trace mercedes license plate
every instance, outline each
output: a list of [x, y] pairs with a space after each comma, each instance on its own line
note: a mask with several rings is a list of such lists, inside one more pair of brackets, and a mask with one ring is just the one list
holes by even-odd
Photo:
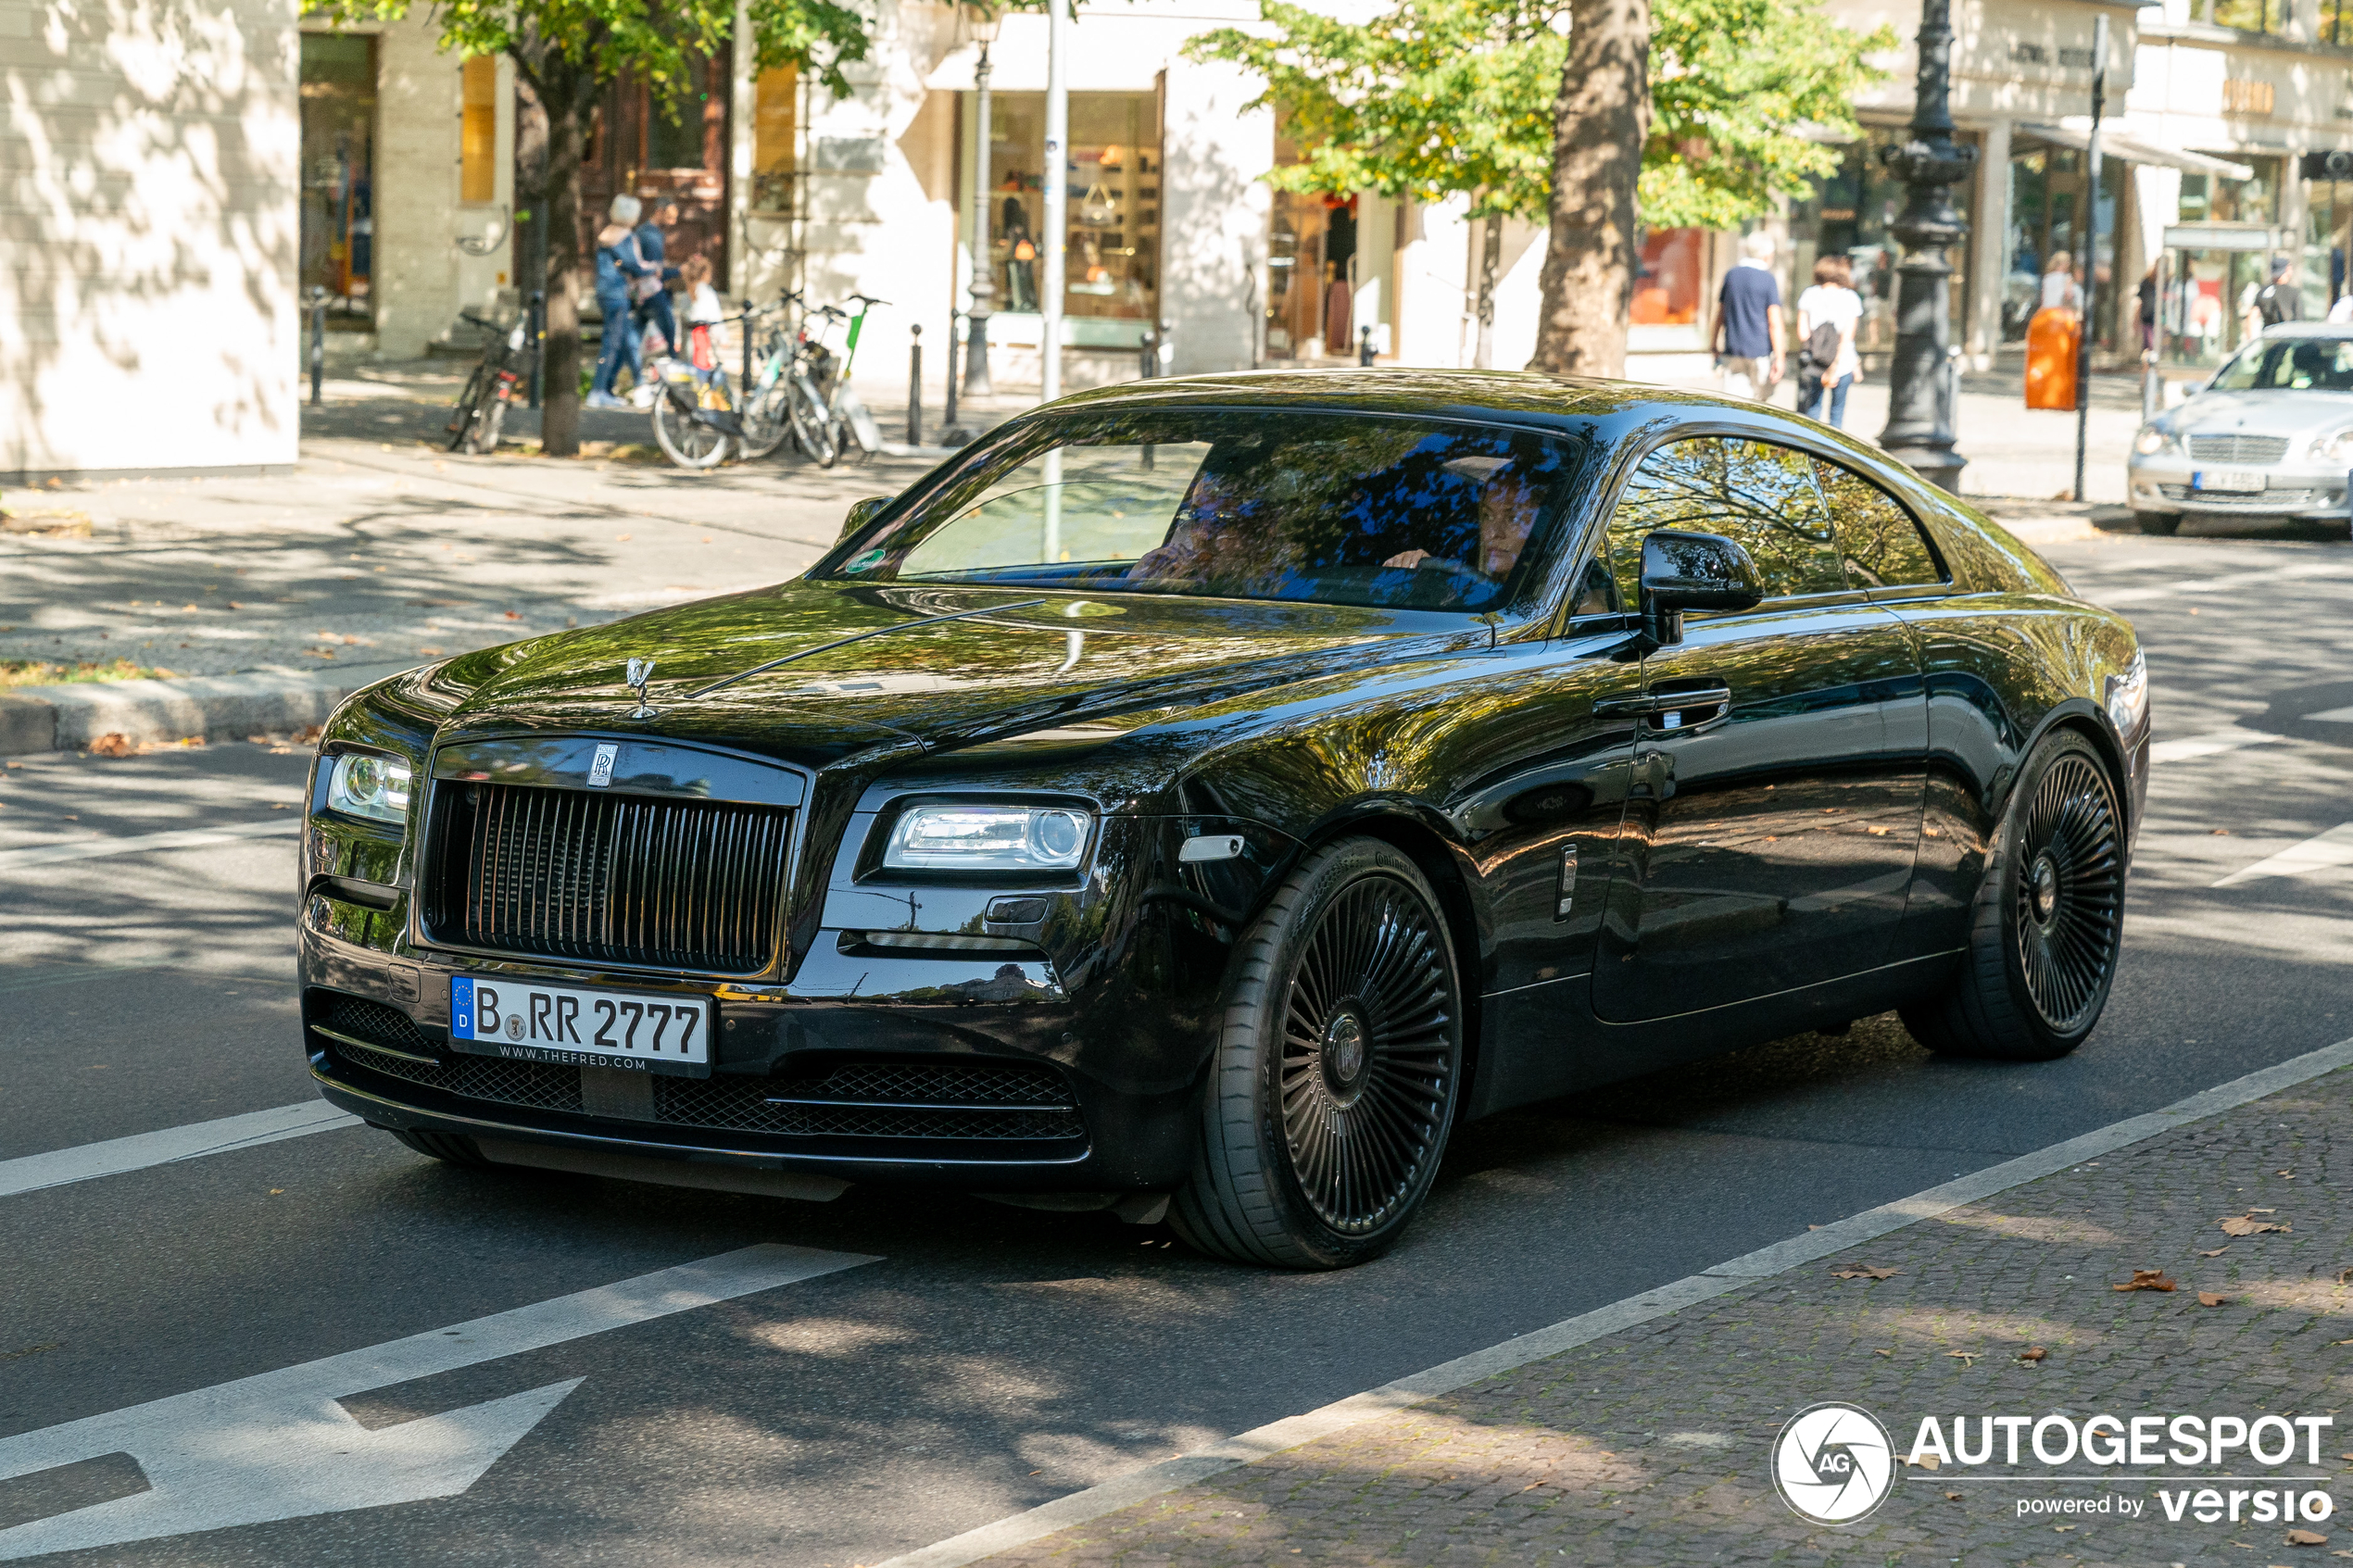
[[2193, 473], [2192, 487], [2198, 491], [2249, 493], [2263, 491], [2267, 486], [2267, 475], [2261, 470], [2197, 470]]
[[696, 1076], [708, 1075], [713, 1004], [710, 998], [547, 985], [478, 976], [454, 975], [451, 980], [451, 1042], [455, 1050], [513, 1060], [575, 1065], [607, 1065]]

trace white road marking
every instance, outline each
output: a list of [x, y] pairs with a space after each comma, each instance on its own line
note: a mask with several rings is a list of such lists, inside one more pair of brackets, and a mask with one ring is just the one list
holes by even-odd
[[2353, 705], [2309, 713], [2300, 716], [2303, 721], [2336, 723], [2353, 723]]
[[2177, 762], [2275, 742], [2285, 737], [2244, 729], [2233, 728], [2191, 736], [2156, 742], [2150, 747], [2151, 763]]
[[2296, 877], [2353, 864], [2353, 822], [2329, 830], [2229, 874], [2209, 884], [2217, 888], [2268, 877]]
[[337, 1401], [352, 1395], [572, 1341], [877, 1261], [874, 1257], [771, 1244], [752, 1247], [440, 1329], [0, 1440], [0, 1481], [124, 1451], [137, 1461], [151, 1486], [146, 1491], [0, 1531], [0, 1561], [460, 1494], [584, 1380], [574, 1377], [459, 1411], [367, 1431]]
[[877, 1564], [874, 1568], [956, 1568], [1529, 1363], [1806, 1264], [2004, 1191], [2353, 1064], [2353, 1039], [2347, 1039], [2195, 1095], [2158, 1110], [2129, 1118], [1724, 1262], [1713, 1268], [1313, 1411], [1265, 1425], [1193, 1454], [1179, 1456]]
[[297, 813], [269, 821], [210, 828], [110, 837], [94, 837], [0, 851], [0, 872], [24, 868], [96, 858], [205, 847], [248, 838], [296, 834], [300, 830], [301, 819]]
[[0, 1198], [359, 1124], [360, 1120], [318, 1099], [309, 1101], [36, 1154], [0, 1160]]

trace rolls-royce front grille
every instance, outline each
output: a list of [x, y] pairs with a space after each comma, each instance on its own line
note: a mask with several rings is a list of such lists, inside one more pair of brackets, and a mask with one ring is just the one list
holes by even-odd
[[444, 783], [441, 786], [427, 916], [435, 938], [472, 947], [566, 959], [725, 973], [750, 973], [767, 968], [775, 949], [786, 884], [792, 812], [783, 808], [500, 784]]
[[2277, 463], [2284, 458], [2290, 444], [2287, 438], [2233, 433], [2210, 434], [2192, 434], [2186, 439], [2190, 458], [2199, 462], [2266, 465]]

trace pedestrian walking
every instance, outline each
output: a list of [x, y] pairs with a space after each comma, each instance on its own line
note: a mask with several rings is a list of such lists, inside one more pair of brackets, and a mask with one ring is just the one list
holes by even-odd
[[595, 287], [602, 320], [602, 342], [598, 364], [585, 406], [599, 408], [628, 408], [631, 405], [613, 395], [613, 387], [619, 372], [625, 363], [635, 381], [643, 373], [632, 285], [649, 271], [640, 256], [635, 226], [642, 209], [637, 197], [624, 194], [614, 197], [609, 208], [609, 222], [597, 235]]
[[2258, 337], [2270, 326], [2302, 319], [2300, 289], [2296, 286], [2295, 266], [2290, 257], [2275, 256], [2270, 261], [2269, 282], [2250, 292], [2244, 307], [2244, 327], [2247, 339]]
[[1797, 410], [1842, 428], [1848, 395], [1860, 369], [1855, 340], [1864, 305], [1852, 285], [1852, 266], [1846, 256], [1822, 256], [1814, 265], [1812, 285], [1800, 295], [1795, 310], [1802, 358]]
[[679, 341], [673, 303], [668, 284], [680, 277], [680, 269], [667, 264], [666, 231], [676, 224], [679, 207], [675, 197], [657, 197], [635, 230], [640, 260], [651, 270], [635, 282], [632, 292], [638, 301], [637, 313], [642, 355], [678, 352]]
[[2080, 310], [2082, 290], [2075, 275], [2071, 253], [2060, 249], [2052, 255], [2042, 280], [2040, 309], [2058, 309], [2073, 312]]
[[2138, 317], [2142, 349], [2145, 354], [2156, 348], [2159, 292], [2158, 274], [2159, 263], [2153, 260], [2137, 288]]
[[1723, 375], [1724, 395], [1761, 401], [1768, 399], [1784, 369], [1785, 343], [1780, 286], [1770, 268], [1776, 246], [1770, 236], [1758, 231], [1742, 240], [1743, 259], [1724, 277], [1709, 340]]

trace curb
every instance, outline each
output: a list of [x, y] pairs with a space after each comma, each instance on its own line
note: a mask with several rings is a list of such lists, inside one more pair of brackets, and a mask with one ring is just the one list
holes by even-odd
[[324, 721], [346, 696], [368, 684], [413, 666], [378, 665], [318, 671], [255, 672], [235, 675], [28, 686], [0, 696], [0, 756], [82, 749], [104, 734], [118, 734], [133, 746], [196, 739], [215, 740], [299, 729]]

